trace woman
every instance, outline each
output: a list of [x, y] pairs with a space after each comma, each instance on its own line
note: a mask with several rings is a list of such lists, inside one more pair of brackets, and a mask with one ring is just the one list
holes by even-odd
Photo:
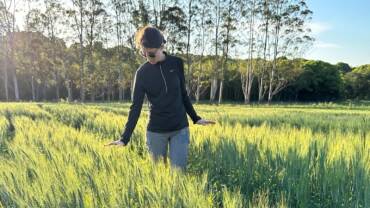
[[194, 124], [205, 125], [216, 123], [215, 122], [202, 119], [196, 113], [190, 101], [185, 87], [184, 66], [182, 59], [168, 54], [164, 50], [164, 45], [166, 42], [161, 32], [156, 27], [146, 26], [138, 31], [135, 35], [137, 47], [141, 49], [141, 54], [148, 60], [136, 70], [133, 91], [133, 101], [130, 107], [128, 119], [120, 139], [107, 145], [115, 145], [126, 146], [128, 143], [140, 115], [145, 94], [148, 99], [150, 112], [146, 135], [148, 149], [155, 161], [163, 157], [166, 163], [167, 151], [169, 145], [171, 167], [177, 167], [185, 171], [188, 156], [189, 134], [189, 125], [186, 113], [190, 116]]

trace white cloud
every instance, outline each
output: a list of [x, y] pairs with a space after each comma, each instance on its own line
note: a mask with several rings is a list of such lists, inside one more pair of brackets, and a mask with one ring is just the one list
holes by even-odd
[[333, 43], [318, 41], [314, 44], [315, 49], [316, 48], [325, 49], [337, 49], [341, 48], [341, 46], [337, 44]]
[[317, 35], [330, 30], [332, 29], [332, 26], [330, 24], [323, 22], [312, 22], [308, 24], [308, 26], [311, 30], [313, 35]]
[[329, 31], [333, 28], [332, 27], [330, 24], [323, 22], [312, 22], [308, 24], [308, 26], [311, 30], [312, 31], [312, 35], [316, 37], [316, 40], [313, 46], [314, 49], [336, 49], [341, 48], [341, 46], [335, 43], [329, 42], [321, 41], [320, 35], [325, 32]]

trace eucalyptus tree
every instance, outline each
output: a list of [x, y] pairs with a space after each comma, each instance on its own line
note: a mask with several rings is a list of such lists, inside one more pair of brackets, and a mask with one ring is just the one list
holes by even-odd
[[74, 43], [68, 47], [63, 48], [62, 65], [63, 72], [66, 73], [63, 75], [64, 79], [64, 85], [66, 86], [68, 95], [67, 99], [69, 102], [73, 101], [74, 97], [73, 90], [77, 85], [79, 81], [80, 76], [79, 72], [80, 66], [79, 61], [80, 63], [79, 50], [79, 45], [78, 43]]
[[79, 84], [80, 94], [80, 99], [83, 103], [85, 100], [85, 71], [84, 67], [85, 61], [84, 42], [86, 42], [85, 34], [86, 26], [85, 24], [87, 20], [87, 12], [89, 12], [85, 9], [87, 8], [88, 0], [71, 0], [73, 5], [72, 8], [70, 8], [66, 9], [66, 13], [70, 19], [66, 22], [73, 31], [75, 36], [71, 39], [75, 40], [76, 36], [79, 42], [79, 70], [80, 74], [79, 79], [80, 80]]
[[58, 56], [58, 52], [62, 47], [61, 42], [57, 40], [57, 37], [62, 35], [63, 25], [62, 19], [63, 17], [64, 9], [61, 4], [60, 0], [44, 0], [45, 11], [42, 15], [42, 20], [44, 25], [47, 29], [47, 37], [49, 37], [52, 44], [51, 50], [52, 58], [52, 70], [54, 74], [56, 95], [57, 102], [60, 98], [60, 91], [61, 75], [60, 77], [61, 71], [61, 64], [62, 59]]
[[[151, 4], [143, 0], [138, 0], [138, 4], [137, 6], [132, 13], [133, 20], [132, 21], [133, 25], [137, 28], [139, 28], [149, 24], [150, 21], [149, 6], [150, 8], [149, 4]], [[155, 24], [156, 26], [158, 25], [156, 24]], [[154, 0], [153, 3], [154, 5]]]
[[312, 11], [308, 9], [308, 7], [304, 0], [272, 0], [272, 11], [271, 13], [272, 17], [271, 21], [272, 29], [272, 46], [273, 52], [272, 65], [269, 77], [269, 81], [268, 102], [271, 102], [273, 97], [288, 85], [289, 81], [284, 75], [284, 73], [280, 74], [278, 70], [278, 58], [286, 56], [289, 57], [295, 56], [298, 54], [302, 54], [307, 47], [314, 40], [309, 35], [309, 29], [307, 26], [307, 22], [311, 19]]
[[231, 47], [235, 47], [235, 45], [237, 42], [235, 31], [236, 29], [237, 31], [236, 25], [235, 27], [237, 21], [240, 17], [240, 8], [242, 1], [236, 0], [227, 0], [225, 7], [226, 7], [224, 11], [222, 13], [222, 21], [223, 23], [221, 28], [222, 30], [221, 34], [222, 40], [222, 46], [223, 52], [221, 61], [220, 82], [218, 102], [220, 105], [222, 101], [223, 86], [224, 86], [225, 71], [227, 71], [230, 49]]
[[[191, 83], [193, 79], [193, 62], [191, 54], [192, 52], [194, 55], [194, 50], [192, 50], [192, 46], [193, 40], [194, 42], [192, 35], [194, 34], [196, 26], [197, 15], [202, 17], [200, 18], [204, 18], [204, 8], [207, 4], [206, 2], [199, 0], [187, 0], [182, 2], [184, 8], [186, 8], [186, 58], [187, 72], [186, 81], [187, 79], [186, 86], [189, 97], [192, 93], [192, 83]], [[202, 10], [201, 14], [198, 10]]]
[[[115, 53], [117, 57], [115, 57], [116, 68], [118, 72], [118, 78], [117, 82], [119, 90], [119, 100], [125, 100], [125, 88], [132, 82], [130, 78], [132, 78], [134, 69], [136, 69], [138, 65], [137, 60], [137, 56], [134, 38], [136, 28], [143, 26], [147, 20], [147, 15], [145, 6], [143, 7], [144, 2], [142, 1], [137, 2], [130, 0], [111, 0], [109, 4], [113, 12], [111, 14], [113, 21], [115, 37], [116, 37], [114, 45], [115, 45], [116, 53]], [[127, 48], [130, 48], [129, 53], [125, 53]], [[141, 16], [144, 18], [137, 18]]]
[[174, 53], [179, 53], [183, 54], [184, 52], [184, 48], [186, 48], [186, 33], [187, 29], [186, 22], [186, 15], [184, 10], [178, 6], [177, 5], [173, 5], [166, 8], [165, 12], [162, 12], [161, 23], [162, 24], [158, 27], [162, 30], [167, 34], [167, 39], [166, 37], [167, 42], [167, 46], [171, 53], [176, 54]]
[[[210, 1], [206, 0], [199, 0], [199, 5], [197, 15], [195, 15], [194, 20], [195, 27], [194, 29], [195, 37], [193, 41], [193, 49], [195, 54], [199, 54], [198, 59], [195, 63], [198, 63], [194, 67], [194, 71], [193, 76], [195, 76], [196, 80], [194, 83], [194, 95], [197, 103], [199, 100], [201, 95], [204, 94], [208, 87], [210, 82], [209, 81], [208, 73], [212, 67], [211, 59], [206, 57], [205, 58], [206, 54], [212, 52], [208, 50], [212, 44], [210, 40], [211, 40], [212, 25], [211, 16]], [[191, 82], [189, 89], [193, 88]], [[192, 92], [192, 90], [189, 91]]]
[[3, 70], [3, 74], [5, 97], [6, 101], [9, 101], [8, 77], [8, 72], [7, 68], [8, 62], [8, 51], [6, 34], [10, 26], [8, 21], [5, 20], [7, 20], [7, 16], [9, 16], [7, 9], [5, 6], [3, 1], [0, 1], [0, 38], [1, 36], [0, 45], [0, 62]]
[[14, 96], [16, 101], [19, 101], [20, 97], [19, 96], [19, 91], [17, 73], [15, 63], [15, 54], [14, 47], [15, 43], [14, 40], [15, 32], [18, 30], [16, 25], [17, 7], [19, 2], [12, 0], [2, 0], [0, 5], [2, 25], [4, 25], [3, 32], [5, 36], [3, 39], [5, 55], [4, 64], [3, 63], [4, 69], [4, 76], [6, 96], [7, 100], [9, 99], [8, 89], [8, 70], [10, 71], [10, 75], [13, 82]]
[[[114, 90], [118, 82], [117, 78], [119, 74], [117, 68], [113, 64], [115, 52], [114, 48], [109, 47], [109, 45], [112, 41], [114, 34], [113, 20], [110, 15], [104, 15], [102, 19], [102, 24], [97, 25], [97, 34], [99, 34], [93, 48], [94, 54], [94, 64], [96, 69], [93, 76], [96, 81], [94, 83], [98, 92], [104, 95], [106, 93], [108, 101], [115, 99], [115, 95]], [[103, 101], [106, 96], [102, 96]], [[118, 61], [122, 62], [121, 60]]]
[[267, 85], [265, 83], [269, 64], [268, 60], [270, 49], [271, 44], [269, 44], [270, 30], [270, 22], [272, 17], [271, 12], [271, 1], [267, 0], [261, 0], [259, 3], [261, 10], [261, 23], [258, 28], [260, 33], [262, 34], [262, 38], [259, 45], [261, 50], [262, 50], [262, 64], [258, 67], [261, 67], [258, 69], [260, 69], [257, 74], [258, 78], [258, 102], [262, 102], [266, 92], [268, 89]]
[[255, 57], [256, 57], [255, 53], [256, 49], [256, 41], [258, 34], [256, 30], [256, 26], [258, 23], [258, 15], [259, 11], [258, 6], [258, 0], [249, 0], [244, 2], [242, 9], [243, 16], [246, 24], [246, 28], [242, 27], [242, 29], [246, 31], [247, 39], [246, 43], [248, 56], [248, 63], [246, 66], [246, 70], [243, 70], [241, 74], [241, 84], [244, 97], [244, 102], [249, 103], [251, 98], [252, 86], [254, 80], [256, 64]]
[[[61, 4], [59, 0], [44, 0], [42, 3], [42, 8], [38, 8], [30, 9], [26, 17], [26, 31], [36, 31], [40, 32], [46, 36], [50, 40], [51, 44], [46, 50], [48, 51], [47, 54], [51, 55], [50, 62], [51, 72], [53, 75], [53, 80], [54, 80], [56, 100], [60, 99], [61, 78], [62, 59], [59, 52], [63, 46], [62, 42], [57, 39], [62, 36], [64, 28], [63, 29], [64, 22], [63, 24], [62, 18], [64, 13], [64, 9]], [[33, 78], [32, 80], [32, 87], [33, 85]], [[32, 33], [29, 34], [32, 36]], [[34, 98], [34, 92], [33, 95]]]
[[[64, 18], [65, 16], [69, 17], [73, 16], [73, 10], [65, 5], [64, 6], [60, 0], [42, 0], [40, 6], [30, 10], [27, 16], [29, 18], [27, 30], [40, 32], [47, 37], [50, 44], [44, 48], [46, 53], [49, 58], [48, 63], [49, 61], [50, 73], [52, 78], [49, 79], [50, 83], [50, 87], [55, 87], [55, 97], [57, 101], [60, 100], [61, 90], [63, 86], [67, 89], [67, 100], [72, 102], [72, 85], [78, 77], [73, 77], [72, 74], [71, 68], [66, 67], [67, 53], [66, 43], [62, 38], [68, 39], [68, 35], [70, 35], [74, 27], [71, 27], [70, 20], [69, 18]], [[72, 40], [76, 40], [74, 36]]]
[[29, 10], [26, 15], [25, 22], [25, 28], [26, 35], [24, 35], [22, 39], [16, 40], [19, 42], [23, 42], [22, 47], [17, 48], [17, 56], [21, 57], [17, 64], [24, 67], [22, 67], [27, 75], [31, 84], [31, 92], [33, 101], [37, 100], [39, 93], [38, 94], [39, 85], [43, 84], [46, 85], [45, 82], [48, 80], [42, 80], [39, 76], [42, 69], [38, 67], [41, 65], [37, 63], [41, 62], [40, 61], [39, 54], [41, 51], [39, 49], [41, 45], [38, 39], [37, 34], [32, 34], [38, 32], [42, 33], [43, 29], [44, 29], [41, 20], [41, 13], [40, 9], [32, 9], [31, 10], [29, 6]]
[[86, 8], [85, 11], [87, 20], [85, 24], [86, 40], [87, 60], [88, 64], [87, 65], [86, 88], [90, 94], [90, 100], [95, 101], [96, 92], [98, 87], [96, 82], [95, 71], [97, 70], [93, 56], [94, 52], [94, 43], [100, 40], [100, 34], [98, 33], [98, 29], [101, 29], [105, 23], [103, 20], [107, 20], [104, 18], [107, 14], [105, 7], [102, 1], [98, 0], [87, 0]]
[[211, 20], [213, 29], [214, 37], [213, 42], [214, 48], [214, 52], [215, 60], [214, 69], [211, 76], [210, 93], [210, 100], [212, 103], [215, 99], [216, 94], [218, 85], [219, 68], [220, 62], [219, 57], [220, 37], [220, 29], [222, 22], [222, 1], [220, 0], [214, 0], [216, 1], [212, 1], [212, 5], [211, 6], [212, 10], [211, 15], [212, 13], [212, 18]]

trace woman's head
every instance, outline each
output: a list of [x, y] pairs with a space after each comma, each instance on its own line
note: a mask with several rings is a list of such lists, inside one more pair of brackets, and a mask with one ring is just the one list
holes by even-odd
[[163, 35], [161, 31], [154, 27], [150, 26], [145, 26], [137, 31], [135, 38], [136, 45], [139, 49], [142, 55], [147, 58], [147, 60], [151, 63], [155, 63], [159, 60], [158, 59], [162, 54], [164, 46], [166, 42]]

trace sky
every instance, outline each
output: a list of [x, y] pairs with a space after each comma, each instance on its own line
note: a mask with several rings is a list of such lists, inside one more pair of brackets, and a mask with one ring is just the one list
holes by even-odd
[[321, 60], [335, 64], [339, 62], [345, 62], [352, 66], [352, 67], [365, 64], [370, 64], [370, 0], [307, 0], [308, 7], [313, 11], [312, 20], [310, 24], [313, 33], [312, 34], [316, 40], [313, 47], [304, 55], [306, 59]]

